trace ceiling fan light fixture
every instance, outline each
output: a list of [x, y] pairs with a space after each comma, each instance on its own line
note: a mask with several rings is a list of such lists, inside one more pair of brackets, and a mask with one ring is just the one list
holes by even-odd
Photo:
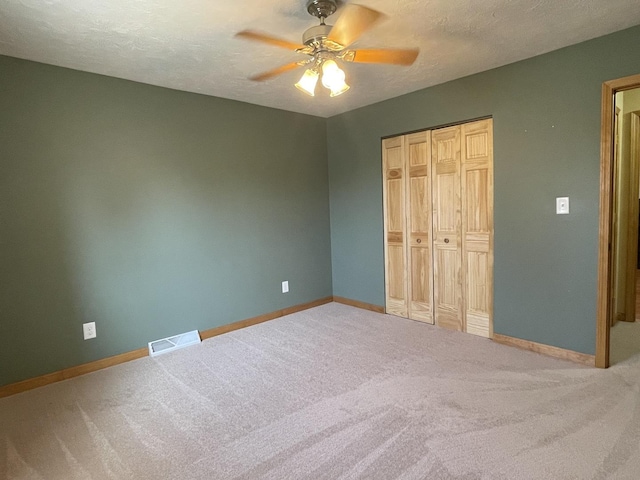
[[347, 0], [306, 0], [308, 13], [320, 19], [320, 24], [307, 29], [303, 34], [301, 45], [267, 34], [252, 30], [244, 30], [237, 33], [237, 37], [292, 50], [299, 54], [307, 55], [312, 58], [305, 61], [296, 61], [248, 78], [253, 81], [264, 81], [304, 65], [310, 66], [294, 86], [309, 96], [315, 96], [318, 80], [322, 80], [323, 86], [329, 90], [332, 98], [349, 90], [345, 73], [339, 66], [339, 62], [376, 63], [409, 66], [413, 64], [420, 51], [416, 48], [408, 49], [388, 48], [348, 50], [348, 48], [364, 33], [386, 16], [384, 14], [368, 7], [351, 3], [342, 6], [342, 11], [333, 25], [327, 25], [324, 20], [336, 11], [339, 3], [343, 4]]
[[295, 87], [307, 94], [311, 96], [315, 96], [315, 90], [319, 77], [319, 73], [312, 69], [307, 69], [303, 75], [300, 79], [295, 85]]

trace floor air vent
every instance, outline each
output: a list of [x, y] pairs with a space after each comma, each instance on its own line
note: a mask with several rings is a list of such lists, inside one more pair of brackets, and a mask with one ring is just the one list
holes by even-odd
[[154, 356], [169, 352], [195, 344], [200, 343], [201, 341], [198, 330], [193, 331], [170, 337], [150, 342], [149, 343], [149, 355]]

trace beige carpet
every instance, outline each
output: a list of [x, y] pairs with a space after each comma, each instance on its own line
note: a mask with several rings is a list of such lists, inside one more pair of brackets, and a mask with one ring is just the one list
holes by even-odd
[[153, 359], [147, 358], [0, 400], [0, 479], [293, 479], [636, 479], [640, 478], [640, 358], [632, 357], [605, 372], [495, 344], [485, 339], [336, 304], [327, 305], [208, 340], [199, 345]]

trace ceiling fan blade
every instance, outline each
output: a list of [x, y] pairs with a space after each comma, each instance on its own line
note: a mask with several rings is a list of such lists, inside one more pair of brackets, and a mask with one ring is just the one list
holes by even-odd
[[413, 64], [419, 53], [419, 49], [415, 48], [416, 49], [361, 49], [353, 51], [353, 58], [345, 57], [345, 60], [360, 63], [379, 63], [409, 66]]
[[294, 69], [300, 66], [300, 62], [293, 62], [262, 73], [248, 78], [253, 81], [258, 81], [258, 82], [267, 80], [273, 77], [284, 73]]
[[244, 30], [235, 34], [235, 36], [249, 40], [256, 41], [264, 43], [291, 50], [296, 50], [305, 46], [301, 45], [263, 33], [251, 30]]
[[372, 27], [377, 22], [386, 16], [383, 13], [361, 5], [353, 4], [347, 4], [342, 8], [342, 12], [336, 21], [329, 34], [328, 39], [347, 47], [357, 40], [364, 32]]

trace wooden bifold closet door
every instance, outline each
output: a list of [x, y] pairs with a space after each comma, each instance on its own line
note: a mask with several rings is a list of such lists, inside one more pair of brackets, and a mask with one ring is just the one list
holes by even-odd
[[382, 143], [383, 180], [386, 311], [391, 314], [435, 324], [443, 327], [488, 337], [492, 334], [493, 265], [493, 177], [492, 120], [488, 119], [455, 126], [384, 139]]

